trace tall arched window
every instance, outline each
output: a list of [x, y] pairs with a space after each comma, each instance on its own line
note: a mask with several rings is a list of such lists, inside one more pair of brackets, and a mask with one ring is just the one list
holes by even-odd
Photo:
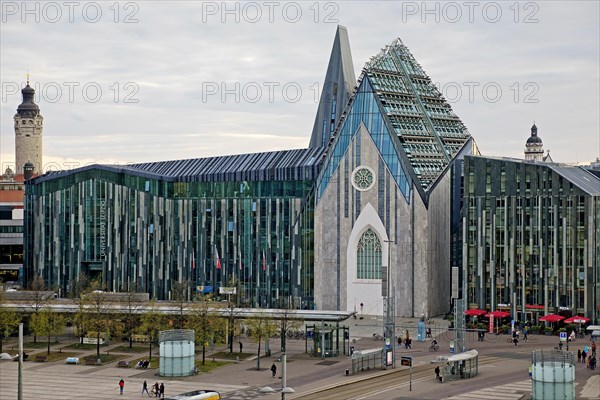
[[381, 243], [379, 239], [370, 227], [362, 236], [359, 241], [357, 248], [357, 279], [381, 279], [382, 253]]

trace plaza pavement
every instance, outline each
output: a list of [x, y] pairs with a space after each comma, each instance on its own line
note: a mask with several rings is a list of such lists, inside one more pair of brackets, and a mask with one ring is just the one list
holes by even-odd
[[[348, 382], [389, 374], [391, 382], [374, 395], [364, 399], [490, 399], [517, 400], [530, 398], [531, 385], [528, 373], [532, 350], [551, 349], [558, 344], [558, 336], [530, 335], [528, 342], [522, 342], [516, 347], [506, 341], [508, 335], [486, 335], [485, 342], [478, 342], [475, 334], [467, 335], [467, 347], [477, 349], [480, 353], [479, 375], [471, 379], [440, 384], [436, 382], [431, 361], [436, 355], [449, 355], [449, 341], [453, 334], [445, 330], [448, 322], [440, 319], [430, 326], [441, 347], [437, 353], [428, 352], [430, 338], [421, 343], [416, 340], [416, 319], [398, 319], [396, 332], [404, 336], [407, 328], [413, 340], [413, 349], [397, 349], [397, 359], [404, 354], [413, 356], [414, 369], [431, 369], [429, 374], [415, 375], [410, 392], [407, 384], [395, 380], [399, 370], [408, 370], [397, 363], [397, 369], [380, 370], [376, 369], [347, 376], [344, 371], [351, 368], [351, 359], [347, 356], [323, 359], [304, 354], [304, 341], [288, 340], [287, 386], [292, 387], [296, 393], [286, 395], [286, 399], [300, 398], [323, 388], [331, 388]], [[66, 365], [61, 361], [47, 363], [25, 362], [23, 371], [24, 400], [48, 399], [140, 399], [142, 383], [145, 379], [150, 387], [155, 382], [164, 382], [167, 396], [200, 389], [218, 390], [225, 399], [245, 400], [254, 399], [274, 400], [280, 398], [280, 393], [262, 394], [258, 389], [269, 386], [277, 390], [281, 385], [280, 341], [276, 339], [270, 341], [271, 357], [262, 357], [258, 371], [256, 355], [210, 372], [183, 378], [165, 378], [157, 376], [157, 370], [138, 370], [134, 368], [118, 368], [115, 363], [100, 366]], [[349, 327], [355, 350], [364, 350], [381, 346], [380, 342], [373, 339], [373, 333], [380, 333], [382, 320], [365, 315], [364, 319], [351, 319], [345, 322]], [[576, 367], [576, 399], [600, 399], [600, 378], [597, 370], [591, 371], [580, 363]], [[5, 361], [0, 363], [0, 400], [17, 399], [17, 362]], [[257, 352], [257, 345], [243, 338], [244, 353]], [[570, 350], [576, 350], [591, 342], [587, 338], [571, 343]], [[126, 381], [124, 396], [119, 395], [118, 382], [121, 377]], [[272, 378], [269, 368], [274, 362], [278, 369], [277, 378]], [[125, 358], [131, 360], [142, 357], [146, 353], [136, 353]], [[80, 352], [79, 357], [96, 353], [93, 351]], [[69, 344], [62, 342], [56, 348]], [[44, 353], [43, 348], [35, 352]]]

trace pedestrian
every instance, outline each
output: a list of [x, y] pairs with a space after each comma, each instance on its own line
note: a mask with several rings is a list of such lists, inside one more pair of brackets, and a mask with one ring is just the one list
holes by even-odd
[[528, 329], [526, 326], [523, 330], [523, 340], [526, 341], [528, 340], [527, 333], [528, 335]]
[[518, 344], [518, 337], [513, 337], [513, 341], [515, 348]]
[[277, 368], [275, 364], [276, 363], [273, 363], [270, 369], [272, 373], [272, 377], [275, 378], [277, 370]]
[[118, 385], [119, 385], [120, 391], [120, 395], [123, 395], [125, 383], [123, 379], [121, 378]]
[[160, 391], [159, 385], [157, 381], [153, 386], [153, 391], [155, 395], [155, 397], [159, 397]]
[[586, 358], [587, 354], [585, 350], [585, 348], [583, 352], [582, 350], [582, 361], [585, 365], [586, 361]]
[[239, 342], [239, 353], [242, 353], [243, 349], [243, 344], [240, 340]]
[[165, 398], [164, 397], [165, 390], [164, 383], [161, 383], [159, 389], [159, 397]]
[[581, 362], [582, 353], [580, 348], [579, 350], [578, 348], [577, 354], [578, 362]]
[[435, 366], [437, 367], [434, 370], [434, 371], [436, 375], [436, 380], [441, 382], [440, 371], [440, 370], [439, 366]]
[[594, 342], [592, 342], [591, 349], [592, 352], [591, 353], [592, 356], [596, 356], [596, 343]]
[[144, 392], [146, 392], [149, 398], [150, 396], [150, 395], [148, 391], [147, 382], [145, 379], [143, 382], [142, 390], [141, 394], [143, 395]]
[[399, 336], [397, 340], [397, 341], [399, 348], [402, 344], [402, 338]]

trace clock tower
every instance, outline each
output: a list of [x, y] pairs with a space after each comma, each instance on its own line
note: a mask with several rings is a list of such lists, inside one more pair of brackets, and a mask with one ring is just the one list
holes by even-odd
[[22, 103], [18, 106], [17, 111], [14, 117], [15, 139], [16, 175], [24, 174], [24, 165], [30, 162], [33, 166], [33, 174], [42, 174], [42, 143], [43, 117], [41, 116], [39, 107], [34, 101], [35, 90], [29, 84], [29, 77], [26, 86], [22, 90]]

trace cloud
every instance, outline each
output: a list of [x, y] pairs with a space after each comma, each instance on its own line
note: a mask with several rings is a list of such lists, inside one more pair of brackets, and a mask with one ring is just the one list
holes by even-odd
[[[75, 10], [72, 24], [64, 8], [61, 21], [50, 23], [50, 10], [40, 10], [39, 24], [28, 15], [3, 15], [7, 20], [0, 25], [0, 78], [3, 88], [0, 116], [0, 161], [14, 158], [14, 136], [12, 118], [20, 101], [20, 93], [9, 95], [3, 90], [7, 84], [24, 82], [24, 73], [29, 70], [38, 88], [39, 103], [44, 117], [44, 158], [51, 160], [95, 160], [99, 162], [136, 162], [307, 147], [317, 105], [318, 85], [322, 84], [337, 22], [348, 28], [357, 77], [365, 62], [396, 37], [400, 37], [433, 80], [448, 91], [457, 86], [463, 90], [451, 103], [485, 154], [521, 156], [533, 119], [537, 123], [546, 148], [550, 148], [554, 159], [567, 162], [590, 161], [600, 154], [599, 91], [599, 7], [597, 2], [556, 2], [496, 3], [503, 13], [498, 21], [491, 23], [493, 7], [479, 2], [470, 19], [465, 3], [457, 2], [462, 15], [457, 21], [449, 2], [281, 2], [270, 11], [266, 3], [230, 2], [206, 2], [157, 2], [118, 3], [118, 16], [110, 3], [99, 3], [103, 15], [97, 23], [87, 22], [94, 17], [91, 3], [83, 3]], [[296, 98], [282, 88], [300, 88], [302, 93]], [[502, 92], [498, 102], [490, 99], [498, 86]], [[295, 12], [299, 7], [302, 15], [296, 20]], [[86, 4], [88, 14], [81, 13]]]

